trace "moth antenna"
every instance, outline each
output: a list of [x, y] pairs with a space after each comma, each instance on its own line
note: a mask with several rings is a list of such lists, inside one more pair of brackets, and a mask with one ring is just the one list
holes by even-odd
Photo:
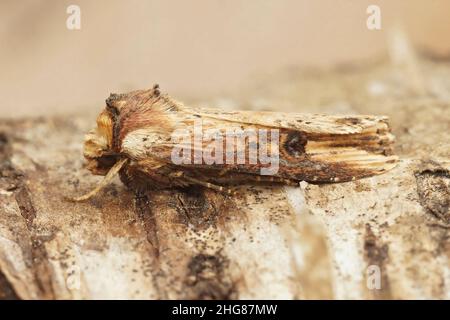
[[68, 198], [68, 200], [78, 202], [84, 201], [89, 199], [94, 196], [102, 189], [110, 183], [120, 170], [126, 163], [129, 159], [124, 158], [115, 163], [113, 167], [109, 170], [107, 174], [103, 179], [93, 190], [86, 194], [79, 197], [72, 198]]

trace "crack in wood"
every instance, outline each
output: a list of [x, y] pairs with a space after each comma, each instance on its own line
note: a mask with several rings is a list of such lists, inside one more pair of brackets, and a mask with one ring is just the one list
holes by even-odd
[[20, 299], [15, 290], [14, 287], [8, 280], [1, 270], [0, 271], [0, 300], [18, 300]]
[[364, 242], [364, 249], [365, 257], [368, 266], [376, 266], [380, 269], [381, 283], [381, 289], [373, 289], [374, 297], [378, 299], [390, 299], [391, 297], [390, 287], [388, 275], [386, 268], [386, 264], [389, 258], [389, 249], [388, 244], [382, 243], [381, 244], [380, 237], [375, 235], [370, 225], [371, 224], [366, 224]]
[[51, 299], [55, 297], [52, 285], [52, 273], [49, 264], [46, 250], [44, 244], [46, 242], [37, 235], [34, 225], [34, 221], [36, 217], [36, 211], [33, 205], [28, 188], [25, 184], [25, 175], [14, 167], [11, 162], [11, 158], [13, 151], [8, 136], [4, 133], [0, 133], [0, 168], [2, 185], [9, 185], [13, 194], [21, 215], [24, 219], [28, 230], [30, 234], [31, 246], [31, 252], [34, 276], [42, 298], [47, 299]]
[[160, 247], [157, 229], [158, 228], [156, 219], [154, 211], [152, 209], [152, 202], [148, 193], [143, 191], [135, 192], [135, 210], [139, 218], [144, 224], [144, 229], [147, 235], [147, 240], [152, 245], [154, 257], [159, 258], [160, 252]]

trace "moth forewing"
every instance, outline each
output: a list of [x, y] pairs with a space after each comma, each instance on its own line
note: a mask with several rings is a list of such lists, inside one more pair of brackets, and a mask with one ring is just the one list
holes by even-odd
[[[395, 166], [397, 157], [391, 155], [394, 137], [390, 132], [386, 117], [380, 116], [335, 116], [243, 111], [221, 112], [216, 109], [194, 109], [184, 108], [183, 112], [195, 114], [203, 121], [203, 129], [211, 127], [220, 128], [230, 128], [237, 127], [242, 130], [252, 129], [257, 130], [279, 130], [279, 151], [281, 164], [279, 170], [274, 176], [289, 179], [304, 180], [312, 182], [327, 182], [348, 181], [381, 173]], [[227, 166], [216, 163], [214, 167], [242, 173], [257, 174], [259, 167], [251, 166], [249, 162], [244, 166], [230, 164], [226, 162]]]

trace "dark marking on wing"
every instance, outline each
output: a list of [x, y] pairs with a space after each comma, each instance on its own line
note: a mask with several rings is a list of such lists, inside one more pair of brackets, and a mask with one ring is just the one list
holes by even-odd
[[305, 136], [302, 132], [296, 131], [292, 131], [288, 133], [283, 145], [284, 149], [291, 155], [295, 157], [299, 157], [301, 155], [305, 153], [305, 146], [307, 142], [307, 140]]

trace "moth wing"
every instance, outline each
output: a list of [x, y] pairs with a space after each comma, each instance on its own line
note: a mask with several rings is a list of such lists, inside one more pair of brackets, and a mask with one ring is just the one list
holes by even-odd
[[[393, 138], [385, 116], [365, 116], [361, 115], [349, 116], [268, 112], [238, 111], [225, 111], [204, 108], [192, 109], [179, 104], [174, 109], [166, 110], [168, 119], [177, 119], [169, 122], [192, 126], [191, 119], [203, 119], [203, 130], [233, 127], [271, 128], [280, 129], [279, 154], [279, 169], [272, 176], [284, 179], [301, 180], [313, 182], [347, 181], [370, 176], [384, 172], [394, 167], [397, 157], [391, 155]], [[149, 134], [149, 129], [138, 129], [127, 133], [122, 144], [122, 150], [132, 158], [141, 161], [149, 157], [155, 158], [165, 163], [167, 168], [178, 168], [197, 177], [209, 177], [211, 181], [217, 181], [216, 175], [220, 174], [221, 180], [234, 174], [256, 176], [261, 174], [259, 165], [230, 164], [225, 162], [210, 164], [199, 163], [173, 164], [172, 151], [176, 144], [166, 136], [162, 136], [158, 133]], [[201, 151], [191, 146], [192, 152]]]
[[363, 131], [384, 124], [387, 128], [387, 117], [383, 116], [351, 115], [352, 116], [330, 115], [320, 114], [298, 113], [269, 112], [265, 111], [226, 111], [210, 108], [195, 108], [188, 111], [203, 117], [208, 117], [220, 120], [277, 128], [291, 129], [310, 133], [337, 134], [350, 134], [359, 133]]
[[[282, 133], [280, 137], [280, 169], [274, 176], [283, 178], [303, 180], [313, 182], [348, 181], [383, 173], [395, 167], [398, 157], [393, 154], [393, 147], [394, 137], [390, 130], [387, 116], [359, 115], [333, 115], [248, 111], [226, 111], [210, 108], [189, 109], [189, 111], [203, 118], [209, 118], [232, 123], [281, 129]], [[247, 172], [255, 175], [255, 167], [245, 167], [232, 168], [231, 172], [237, 171], [240, 173]]]

